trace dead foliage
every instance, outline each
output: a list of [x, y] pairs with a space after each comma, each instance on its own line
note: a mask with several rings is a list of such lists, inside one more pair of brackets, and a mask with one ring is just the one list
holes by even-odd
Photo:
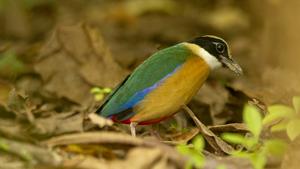
[[[247, 136], [248, 130], [242, 122], [242, 111], [244, 104], [250, 101], [266, 113], [266, 106], [275, 103], [290, 103], [290, 98], [300, 93], [300, 84], [297, 64], [299, 39], [297, 35], [299, 24], [292, 18], [299, 13], [296, 9], [289, 13], [289, 8], [295, 9], [298, 4], [295, 0], [289, 4], [284, 2], [220, 1], [146, 0], [142, 3], [138, 0], [114, 1], [27, 1], [2, 0], [0, 6], [0, 51], [0, 168], [7, 169], [33, 168], [46, 169], [102, 169], [106, 168], [111, 169], [127, 168], [136, 169], [173, 169], [184, 168], [189, 158], [179, 153], [174, 147], [180, 144], [185, 144], [193, 148], [192, 141], [199, 133], [206, 139], [206, 145], [203, 151], [205, 158], [204, 169], [214, 169], [223, 165], [228, 169], [253, 168], [248, 160], [228, 156], [236, 147], [221, 140], [220, 135], [225, 132], [240, 133]], [[223, 69], [212, 74], [199, 92], [190, 103], [184, 112], [180, 112], [173, 118], [152, 126], [141, 126], [137, 128], [138, 138], [130, 137], [128, 125], [115, 124], [111, 121], [98, 116], [94, 112], [101, 102], [95, 100], [90, 90], [94, 87], [104, 87], [113, 88], [140, 63], [160, 48], [191, 39], [200, 34], [213, 34], [223, 36], [231, 45], [234, 57], [244, 68], [245, 76], [238, 78]], [[267, 168], [297, 168], [299, 140], [295, 139], [290, 145], [283, 159], [268, 159]], [[264, 138], [284, 138], [284, 134], [272, 135], [266, 130], [262, 134]], [[277, 18], [284, 23], [279, 24]]]

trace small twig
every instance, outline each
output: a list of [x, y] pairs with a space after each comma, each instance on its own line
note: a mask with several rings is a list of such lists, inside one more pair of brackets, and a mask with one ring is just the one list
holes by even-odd
[[212, 126], [208, 126], [208, 130], [209, 129], [214, 132], [220, 133], [221, 132], [234, 132], [245, 133], [249, 132], [249, 131], [244, 123], [229, 123], [231, 124], [216, 125]]
[[224, 153], [228, 154], [234, 150], [231, 146], [218, 137], [203, 124], [195, 115], [190, 108], [185, 105], [182, 106], [182, 107], [189, 115], [193, 120], [199, 129], [204, 138], [205, 138], [210, 145], [216, 152], [221, 154]]
[[35, 118], [32, 112], [32, 109], [26, 106], [25, 108], [25, 112], [28, 120], [30, 123], [34, 124], [35, 120]]

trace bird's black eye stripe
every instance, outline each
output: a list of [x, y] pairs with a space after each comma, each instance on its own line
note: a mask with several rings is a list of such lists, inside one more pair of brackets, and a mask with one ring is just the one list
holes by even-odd
[[216, 47], [217, 52], [222, 53], [225, 51], [225, 46], [223, 44], [219, 43], [218, 44], [217, 42]]

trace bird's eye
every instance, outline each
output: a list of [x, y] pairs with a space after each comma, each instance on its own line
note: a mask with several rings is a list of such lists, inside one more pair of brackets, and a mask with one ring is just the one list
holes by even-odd
[[216, 45], [216, 49], [219, 53], [223, 53], [225, 50], [225, 46], [223, 44], [219, 43]]

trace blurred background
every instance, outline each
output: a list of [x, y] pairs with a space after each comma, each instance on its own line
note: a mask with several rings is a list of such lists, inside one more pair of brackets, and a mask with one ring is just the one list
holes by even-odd
[[300, 94], [300, 33], [300, 1], [296, 0], [285, 1], [281, 0], [168, 0], [69, 0], [62, 1], [47, 0], [0, 0], [0, 133], [13, 139], [22, 140], [47, 138], [54, 135], [85, 130], [81, 125], [82, 117], [72, 116], [77, 113], [81, 115], [95, 109], [101, 102], [104, 95], [95, 100], [94, 95], [90, 92], [93, 87], [104, 87], [113, 88], [138, 65], [153, 53], [168, 46], [207, 34], [220, 36], [228, 42], [233, 56], [242, 67], [245, 73], [244, 77], [236, 77], [230, 72], [224, 69], [214, 72], [190, 105], [193, 110], [197, 111], [204, 122], [211, 125], [233, 122], [241, 122], [241, 108], [248, 98], [255, 98], [263, 105], [282, 103], [290, 105], [292, 97]]
[[[189, 1], [173, 0], [113, 0], [109, 1], [99, 0], [82, 1], [78, 0], [66, 1], [44, 0], [24, 0], [18, 1], [0, 0], [0, 46], [1, 58], [0, 62], [1, 78], [15, 82], [20, 74], [38, 72], [31, 69], [40, 56], [51, 50], [46, 44], [55, 32], [61, 36], [63, 43], [71, 44], [75, 42], [78, 47], [87, 42], [72, 41], [80, 38], [71, 27], [83, 25], [92, 29], [99, 34], [101, 41], [111, 54], [113, 58], [123, 69], [131, 70], [154, 52], [167, 46], [191, 39], [197, 36], [208, 34], [220, 36], [227, 40], [231, 46], [233, 55], [245, 70], [246, 78], [233, 85], [237, 88], [242, 89], [252, 96], [264, 97], [265, 101], [270, 102], [288, 101], [293, 92], [299, 92], [298, 82], [299, 76], [297, 72], [299, 67], [298, 46], [300, 39], [298, 32], [299, 28], [298, 15], [299, 2], [295, 0], [287, 2], [280, 0], [248, 1], [224, 0], [193, 0]], [[12, 66], [8, 66], [6, 62], [12, 61], [6, 58], [14, 57], [17, 62]], [[98, 81], [94, 85], [106, 85]], [[84, 59], [84, 54], [79, 53], [79, 57]], [[114, 87], [114, 83], [108, 87]]]

